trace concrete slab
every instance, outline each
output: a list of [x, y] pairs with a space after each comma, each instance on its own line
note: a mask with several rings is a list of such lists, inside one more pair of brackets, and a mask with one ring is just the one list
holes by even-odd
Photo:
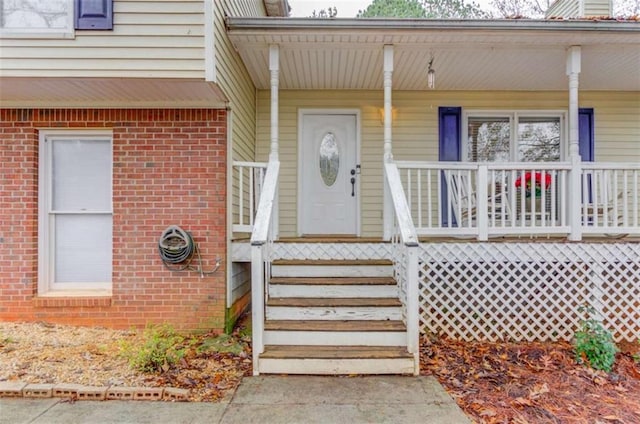
[[58, 398], [42, 399], [12, 398], [0, 398], [0, 424], [130, 424], [156, 424], [160, 423], [191, 424], [212, 424], [285, 423], [289, 424], [342, 423], [348, 424], [369, 423], [398, 423], [467, 424], [471, 422], [433, 377], [407, 377], [385, 376], [348, 377], [286, 376], [245, 377], [230, 402], [210, 403], [129, 401], [86, 401], [66, 402]]
[[242, 381], [222, 419], [221, 424], [245, 424], [249, 422], [282, 423], [428, 423], [467, 424], [471, 422], [453, 400], [433, 377], [372, 376], [360, 377], [275, 376], [248, 377]]
[[[41, 400], [36, 404], [31, 403], [26, 399], [12, 399], [11, 411], [3, 407], [5, 402], [1, 403], [0, 414], [7, 421], [0, 421], [13, 424], [100, 424], [157, 424], [161, 423], [184, 424], [204, 424], [219, 423], [227, 404], [222, 403], [151, 402], [147, 401], [78, 401], [74, 403], [64, 402], [57, 403], [47, 409], [41, 404], [45, 401]], [[53, 401], [59, 402], [60, 398]]]
[[6, 398], [0, 398], [0, 424], [11, 424], [30, 423], [47, 411], [61, 400], [57, 398], [44, 399]]

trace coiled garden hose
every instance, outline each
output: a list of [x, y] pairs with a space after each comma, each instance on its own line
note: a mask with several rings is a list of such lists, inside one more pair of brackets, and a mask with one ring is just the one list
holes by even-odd
[[[172, 271], [183, 271], [187, 270], [200, 272], [201, 277], [215, 273], [220, 265], [220, 260], [218, 257], [215, 268], [211, 271], [203, 271], [202, 258], [197, 244], [189, 232], [182, 229], [176, 225], [171, 225], [164, 230], [160, 237], [158, 245], [159, 254], [163, 263], [166, 268]], [[199, 261], [199, 267], [195, 267], [190, 264], [196, 255]]]

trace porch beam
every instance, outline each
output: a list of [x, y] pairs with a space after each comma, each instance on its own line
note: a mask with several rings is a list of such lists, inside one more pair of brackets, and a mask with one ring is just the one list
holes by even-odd
[[269, 45], [269, 64], [271, 91], [271, 99], [270, 124], [271, 128], [270, 135], [270, 150], [269, 161], [279, 161], [279, 142], [278, 138], [279, 130], [278, 126], [279, 104], [278, 94], [279, 94], [279, 45]]
[[579, 152], [579, 75], [581, 68], [581, 46], [570, 46], [567, 52], [567, 58], [566, 73], [568, 77], [569, 87], [569, 159], [571, 163], [571, 170], [569, 182], [569, 205], [568, 209], [569, 219], [569, 224], [571, 231], [568, 237], [570, 241], [578, 241], [582, 239], [581, 226], [581, 215], [580, 211], [581, 203], [581, 160]]

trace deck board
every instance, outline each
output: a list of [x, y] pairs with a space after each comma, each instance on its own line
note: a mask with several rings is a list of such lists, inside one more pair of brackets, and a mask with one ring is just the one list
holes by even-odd
[[276, 331], [333, 331], [344, 332], [351, 331], [366, 332], [383, 331], [402, 332], [406, 331], [406, 327], [402, 321], [390, 320], [267, 320], [265, 323], [265, 330]]
[[267, 305], [272, 307], [276, 306], [285, 307], [398, 307], [403, 306], [398, 298], [314, 298], [294, 297], [268, 298]]
[[273, 277], [269, 280], [271, 284], [293, 285], [334, 285], [338, 286], [343, 285], [396, 285], [395, 279], [391, 277]]
[[297, 266], [301, 265], [322, 266], [367, 266], [371, 265], [378, 266], [382, 265], [387, 266], [393, 265], [393, 261], [384, 259], [366, 260], [339, 260], [295, 259], [277, 259], [272, 262], [273, 265], [286, 265], [288, 266], [293, 265]]
[[264, 352], [260, 354], [260, 358], [283, 359], [382, 359], [405, 358], [414, 358], [407, 352], [406, 347], [380, 346], [310, 346], [288, 345], [269, 345], [265, 347]]

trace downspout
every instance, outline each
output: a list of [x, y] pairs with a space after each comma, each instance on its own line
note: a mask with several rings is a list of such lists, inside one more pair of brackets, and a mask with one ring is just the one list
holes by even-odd
[[214, 17], [213, 0], [204, 0], [204, 51], [205, 81], [216, 83], [216, 69], [215, 48], [214, 25]]
[[581, 158], [579, 152], [579, 100], [578, 96], [579, 80], [579, 75], [581, 68], [581, 46], [571, 46], [567, 52], [567, 64], [566, 71], [569, 82], [569, 151], [571, 166], [571, 171], [569, 185], [569, 206], [568, 210], [569, 216], [570, 233], [568, 238], [572, 241], [578, 241], [582, 239], [581, 222]]

